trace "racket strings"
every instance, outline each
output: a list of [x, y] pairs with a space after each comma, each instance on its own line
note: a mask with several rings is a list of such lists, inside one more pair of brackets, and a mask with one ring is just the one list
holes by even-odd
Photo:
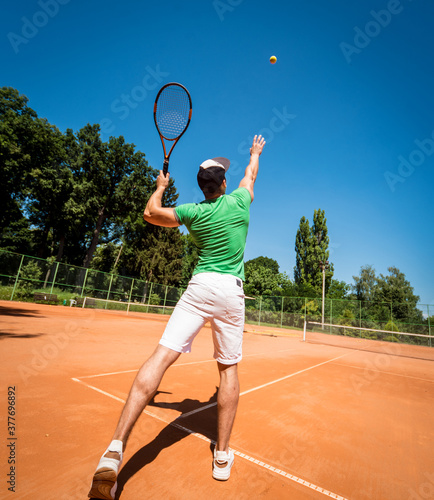
[[175, 140], [183, 133], [189, 121], [190, 109], [191, 109], [189, 96], [183, 88], [178, 86], [170, 86], [163, 90], [159, 97], [156, 107], [156, 122], [159, 130], [165, 139], [170, 140]]

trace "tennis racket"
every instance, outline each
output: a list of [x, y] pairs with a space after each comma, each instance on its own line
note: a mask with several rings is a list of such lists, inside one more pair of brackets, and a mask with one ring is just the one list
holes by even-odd
[[[167, 174], [169, 165], [169, 158], [175, 146], [188, 127], [191, 119], [192, 111], [192, 103], [190, 95], [186, 88], [182, 85], [178, 83], [170, 83], [163, 86], [159, 91], [156, 98], [154, 106], [154, 121], [162, 143], [164, 155], [163, 171], [164, 177]], [[165, 141], [169, 141], [166, 149]], [[173, 143], [168, 151], [170, 143]]]

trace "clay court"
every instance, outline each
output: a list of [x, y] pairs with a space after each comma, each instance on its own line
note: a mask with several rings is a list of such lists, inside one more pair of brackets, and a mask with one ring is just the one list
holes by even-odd
[[[194, 341], [192, 353], [181, 357], [167, 372], [154, 399], [139, 420], [131, 436], [119, 477], [117, 498], [124, 500], [151, 499], [308, 499], [389, 500], [434, 498], [434, 363], [430, 348], [421, 347], [418, 354], [375, 352], [344, 347], [302, 342], [302, 332], [246, 325], [243, 359], [239, 366], [241, 396], [231, 442], [236, 455], [230, 481], [222, 482], [213, 481], [211, 473], [213, 443], [216, 438], [216, 401], [218, 373], [214, 359], [210, 329], [205, 327]], [[1, 498], [59, 500], [86, 499], [94, 469], [111, 436], [137, 369], [155, 348], [169, 316], [108, 311], [2, 301], [0, 305], [1, 373], [2, 384], [1, 413], [3, 438]], [[16, 461], [15, 493], [9, 492], [6, 474], [9, 470], [7, 439], [8, 387], [15, 387]]]

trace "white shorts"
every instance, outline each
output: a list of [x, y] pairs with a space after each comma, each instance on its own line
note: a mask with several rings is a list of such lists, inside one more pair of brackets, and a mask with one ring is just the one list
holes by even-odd
[[186, 353], [190, 352], [192, 343], [197, 334], [207, 321], [211, 323], [214, 346], [214, 358], [220, 363], [229, 365], [238, 363], [242, 357], [242, 345], [244, 325], [244, 294], [241, 280], [235, 276], [210, 272], [197, 274], [190, 281], [188, 287], [178, 302], [172, 314], [161, 339], [160, 344], [177, 352]]

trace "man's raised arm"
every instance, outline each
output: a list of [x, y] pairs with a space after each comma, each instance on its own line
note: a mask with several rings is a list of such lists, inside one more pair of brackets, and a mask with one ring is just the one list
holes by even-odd
[[255, 134], [252, 145], [250, 149], [250, 161], [245, 171], [245, 177], [240, 181], [239, 187], [244, 187], [248, 189], [250, 193], [252, 202], [254, 198], [254, 185], [258, 173], [259, 165], [259, 157], [261, 154], [264, 146], [266, 142], [261, 135], [257, 136]]
[[177, 220], [174, 208], [168, 208], [162, 207], [162, 197], [166, 188], [168, 187], [170, 177], [169, 172], [165, 177], [161, 169], [159, 175], [157, 178], [157, 187], [155, 191], [149, 199], [144, 212], [144, 220], [152, 224], [165, 227], [177, 227], [181, 225], [179, 221]]

